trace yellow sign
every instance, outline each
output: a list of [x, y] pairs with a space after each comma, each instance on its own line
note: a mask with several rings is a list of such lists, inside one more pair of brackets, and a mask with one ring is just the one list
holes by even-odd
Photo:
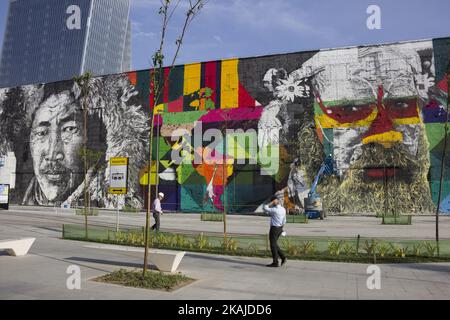
[[125, 188], [109, 188], [109, 193], [112, 194], [127, 194], [127, 189]]
[[128, 165], [128, 158], [124, 157], [118, 157], [116, 158], [111, 158], [110, 160], [110, 164], [111, 166], [115, 166]]
[[127, 187], [128, 165], [128, 158], [124, 157], [119, 157], [115, 158], [110, 158], [110, 177], [109, 194], [127, 194]]

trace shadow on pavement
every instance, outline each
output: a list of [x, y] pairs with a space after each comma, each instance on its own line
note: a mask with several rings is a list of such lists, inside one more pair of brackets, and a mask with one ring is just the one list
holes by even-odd
[[395, 267], [398, 267], [408, 269], [412, 269], [422, 271], [441, 272], [450, 274], [450, 265], [430, 264], [422, 264], [418, 263], [416, 264], [403, 264], [395, 265]]
[[186, 256], [198, 259], [226, 262], [241, 265], [246, 265], [262, 267], [266, 265], [268, 263], [257, 263], [239, 260], [236, 259], [232, 257], [228, 258], [221, 257], [215, 256], [210, 256], [193, 253], [186, 253]]
[[[94, 259], [90, 258], [78, 257], [68, 257], [70, 258], [66, 258], [66, 260], [69, 260], [81, 262], [85, 262], [99, 264], [117, 266], [127, 267], [138, 268], [142, 268], [144, 264], [140, 263], [134, 263], [117, 261], [109, 260]], [[157, 266], [149, 265], [149, 269], [154, 270], [159, 270], [155, 267]]]

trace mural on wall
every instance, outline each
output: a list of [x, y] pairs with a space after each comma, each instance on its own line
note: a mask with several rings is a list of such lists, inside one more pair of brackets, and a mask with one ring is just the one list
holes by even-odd
[[[108, 195], [108, 158], [127, 155], [130, 159], [130, 191], [121, 204], [139, 208], [145, 206], [148, 183], [165, 193], [167, 209], [188, 212], [208, 211], [255, 212], [265, 200], [276, 193], [288, 209], [304, 210], [304, 200], [324, 159], [331, 156], [335, 164], [336, 173], [323, 176], [317, 188], [328, 214], [374, 214], [379, 212], [409, 214], [431, 213], [436, 209], [448, 95], [447, 70], [450, 49], [448, 38], [395, 44], [327, 50], [190, 64], [164, 70], [161, 79], [165, 84], [161, 97], [155, 97], [151, 85], [152, 69], [91, 79], [87, 98], [73, 81], [0, 89], [0, 154], [14, 153], [17, 160], [16, 188], [13, 192], [13, 202], [28, 205], [52, 205], [64, 202], [76, 203], [84, 200], [83, 186], [88, 183], [90, 200], [101, 207], [115, 207], [115, 198]], [[80, 151], [84, 144], [84, 116], [81, 102], [88, 99], [89, 110], [87, 123], [88, 149], [102, 155], [90, 164], [86, 177]], [[450, 164], [448, 159], [445, 172], [441, 208], [444, 213], [450, 211]], [[147, 172], [149, 120], [152, 111], [155, 115], [152, 173]]]
[[84, 162], [81, 151], [84, 144], [84, 132], [85, 120], [82, 108], [83, 97], [80, 89], [74, 81], [68, 81], [38, 85], [32, 85], [9, 89], [2, 89], [2, 100], [0, 116], [2, 144], [1, 153], [14, 151], [17, 161], [17, 176], [16, 187], [12, 195], [13, 202], [25, 205], [53, 205], [66, 202], [74, 204], [82, 202], [85, 184], [87, 184], [91, 200], [97, 205], [104, 207], [114, 207], [115, 199], [107, 194], [109, 177], [109, 169], [106, 165], [107, 159], [120, 155], [130, 157], [130, 192], [126, 198], [126, 202], [139, 208], [143, 203], [139, 191], [138, 177], [139, 169], [143, 164], [141, 158], [133, 155], [145, 153], [148, 138], [148, 113], [141, 107], [137, 93], [125, 74], [93, 79], [90, 84], [90, 92], [87, 98], [89, 109], [87, 116], [87, 149], [102, 156], [89, 166], [86, 177], [84, 173]]

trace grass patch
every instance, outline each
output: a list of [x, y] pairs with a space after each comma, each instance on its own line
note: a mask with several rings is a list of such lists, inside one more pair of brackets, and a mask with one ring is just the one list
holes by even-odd
[[100, 209], [91, 207], [92, 208], [83, 208], [77, 209], [75, 210], [76, 214], [77, 215], [98, 216], [99, 214], [99, 210]]
[[[279, 238], [279, 244], [290, 259], [318, 261], [353, 262], [362, 263], [411, 263], [434, 262], [450, 262], [450, 240], [440, 240], [440, 257], [437, 257], [437, 248], [434, 241], [406, 239], [392, 239], [350, 238], [311, 237], [291, 236]], [[267, 235], [230, 235], [225, 242], [221, 235], [172, 233], [164, 232], [154, 233], [149, 233], [149, 245], [153, 248], [238, 256], [261, 257], [270, 257], [270, 247]], [[108, 228], [94, 227], [89, 227], [89, 239], [85, 239], [84, 228], [80, 225], [63, 225], [63, 238], [66, 239], [144, 247], [144, 234], [143, 229], [126, 230], [116, 231]]]
[[132, 207], [130, 206], [125, 205], [122, 209], [122, 212], [129, 213], [140, 213], [141, 211], [141, 209]]
[[286, 215], [286, 222], [289, 223], [308, 223], [308, 216], [304, 214], [299, 214], [297, 215]]
[[209, 221], [222, 222], [223, 220], [223, 214], [211, 213], [202, 213], [201, 216], [201, 221]]
[[94, 281], [121, 285], [131, 287], [150, 289], [157, 290], [172, 291], [193, 282], [195, 280], [180, 274], [166, 274], [161, 272], [147, 271], [144, 278], [141, 270], [131, 271], [123, 269], [119, 270], [94, 279]]
[[384, 215], [386, 216], [382, 216], [382, 224], [387, 225], [411, 225], [412, 221], [412, 216], [410, 215], [400, 215], [402, 216], [396, 215]]

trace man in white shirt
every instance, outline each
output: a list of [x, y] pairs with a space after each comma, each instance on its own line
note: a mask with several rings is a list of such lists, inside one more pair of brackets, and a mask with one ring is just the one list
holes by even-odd
[[286, 222], [286, 209], [282, 206], [281, 206], [277, 197], [273, 197], [270, 203], [263, 206], [264, 213], [270, 214], [271, 218], [270, 230], [269, 234], [270, 244], [273, 260], [272, 264], [266, 265], [269, 267], [280, 267], [278, 259], [281, 258], [281, 265], [285, 264], [287, 260], [286, 257], [278, 245], [277, 241], [280, 236], [283, 232], [283, 228]]
[[153, 214], [154, 220], [155, 218], [155, 224], [150, 228], [153, 230], [159, 231], [160, 227], [160, 215], [164, 214], [161, 206], [161, 201], [163, 200], [164, 196], [164, 194], [160, 192], [156, 198], [153, 203], [153, 209], [152, 207]]

